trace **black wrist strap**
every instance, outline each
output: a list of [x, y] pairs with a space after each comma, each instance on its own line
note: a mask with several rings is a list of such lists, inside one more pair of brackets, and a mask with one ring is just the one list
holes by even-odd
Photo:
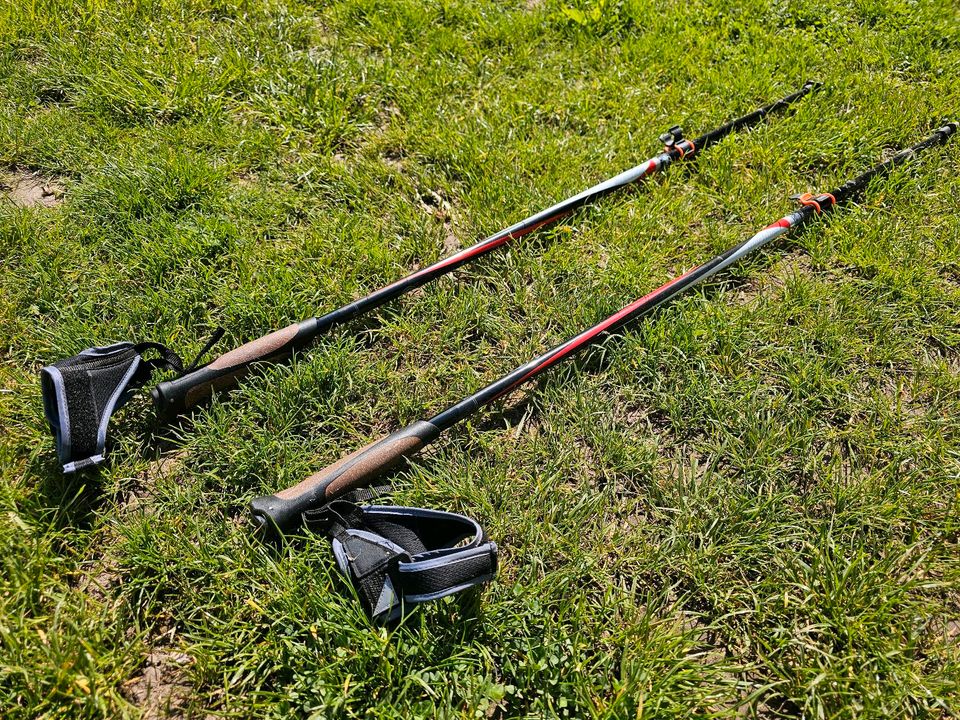
[[377, 624], [391, 623], [417, 605], [453, 594], [489, 581], [495, 576], [497, 567], [497, 545], [486, 538], [478, 523], [470, 518], [454, 513], [408, 507], [375, 505], [361, 506], [345, 500], [338, 500], [303, 515], [306, 528], [329, 535], [338, 567], [355, 588], [368, 615]]
[[180, 373], [190, 371], [223, 333], [219, 328], [190, 367], [185, 368], [181, 357], [165, 346], [154, 342], [133, 343], [121, 342], [106, 346], [89, 348], [76, 355], [43, 368], [40, 373], [44, 411], [56, 443], [58, 457], [66, 474], [101, 463], [104, 459], [108, 424], [111, 417], [157, 370], [170, 370]]

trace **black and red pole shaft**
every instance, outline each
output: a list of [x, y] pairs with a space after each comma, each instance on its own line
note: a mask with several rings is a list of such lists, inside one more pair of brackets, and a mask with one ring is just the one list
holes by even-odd
[[264, 534], [282, 533], [298, 528], [302, 512], [323, 505], [354, 489], [368, 485], [392, 467], [434, 440], [444, 431], [475, 413], [484, 406], [508, 393], [624, 325], [648, 313], [793, 228], [834, 207], [864, 189], [872, 179], [911, 159], [917, 152], [943, 143], [957, 131], [957, 123], [950, 123], [936, 130], [931, 136], [828, 193], [799, 196], [800, 208], [771, 224], [749, 239], [683, 274], [626, 306], [606, 319], [518, 368], [428, 420], [421, 420], [366, 446], [307, 478], [298, 484], [273, 495], [257, 498], [251, 504], [252, 517]]
[[668, 167], [674, 161], [691, 158], [733, 132], [760, 123], [767, 115], [780, 111], [818, 87], [817, 83], [807, 82], [801, 89], [775, 102], [729, 122], [693, 140], [684, 139], [677, 126], [663, 136], [667, 144], [663, 152], [639, 165], [531, 216], [473, 245], [334, 311], [296, 323], [235, 348], [202, 367], [157, 385], [151, 393], [158, 413], [167, 417], [181, 413], [207, 399], [215, 391], [232, 387], [257, 363], [282, 361], [332, 329], [460, 267], [511, 241], [557, 221], [583, 206]]

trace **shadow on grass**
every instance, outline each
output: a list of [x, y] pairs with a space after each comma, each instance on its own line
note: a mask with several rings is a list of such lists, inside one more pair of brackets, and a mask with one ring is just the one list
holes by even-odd
[[102, 504], [106, 496], [100, 481], [100, 474], [97, 468], [90, 468], [65, 476], [59, 463], [54, 456], [45, 456], [30, 464], [27, 476], [35, 479], [37, 491], [32, 500], [22, 505], [19, 510], [33, 522], [44, 525], [58, 532], [74, 529], [87, 530], [92, 529], [96, 511]]

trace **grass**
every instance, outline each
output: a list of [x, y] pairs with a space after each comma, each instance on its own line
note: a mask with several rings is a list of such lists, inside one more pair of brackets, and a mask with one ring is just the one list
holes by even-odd
[[[458, 428], [394, 478], [397, 502], [463, 511], [479, 520], [502, 549], [501, 575], [481, 596], [436, 603], [392, 633], [370, 627], [337, 578], [326, 543], [306, 540], [275, 554], [251, 540], [244, 505], [388, 431], [436, 411], [786, 212], [791, 193], [829, 189], [960, 112], [960, 18], [953, 2], [894, 0], [556, 3], [175, 0], [129, 3], [16, 0], [0, 11], [0, 161], [11, 173], [42, 176], [62, 188], [62, 204], [26, 208], [0, 202], [0, 542], [0, 704], [6, 717], [718, 717], [863, 718], [952, 716], [958, 711], [960, 608], [960, 140], [874, 184], [860, 202], [795, 234]], [[289, 366], [268, 368], [175, 426], [156, 424], [143, 397], [114, 419], [110, 463], [98, 474], [62, 478], [42, 415], [37, 370], [51, 361], [115, 339], [154, 339], [192, 355], [217, 324], [229, 329], [223, 348], [352, 299], [655, 153], [657, 133], [678, 121], [695, 134], [790, 91], [812, 76], [826, 85], [789, 115], [728, 139], [700, 158], [569, 218], [337, 332]]]

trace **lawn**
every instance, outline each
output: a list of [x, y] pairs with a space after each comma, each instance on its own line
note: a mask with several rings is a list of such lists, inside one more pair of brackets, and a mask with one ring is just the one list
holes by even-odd
[[[858, 201], [808, 225], [455, 428], [392, 479], [397, 503], [460, 511], [478, 519], [501, 550], [500, 576], [479, 595], [436, 602], [391, 631], [371, 626], [339, 580], [327, 542], [307, 536], [275, 551], [252, 538], [245, 506], [391, 430], [430, 415], [790, 211], [793, 193], [828, 190], [960, 114], [960, 12], [954, 0], [560, 1], [344, 0], [332, 3], [222, 0], [13, 0], [0, 10], [0, 710], [4, 717], [627, 718], [840, 718], [949, 717], [960, 704], [960, 138], [874, 183]], [[109, 461], [100, 471], [63, 477], [43, 416], [38, 370], [94, 344], [151, 338], [192, 356], [218, 325], [227, 329], [220, 351], [305, 317], [330, 310], [657, 153], [659, 133], [679, 122], [694, 136], [795, 90], [809, 78], [825, 86], [786, 113], [462, 269], [331, 334], [291, 363], [263, 369], [174, 424], [156, 421], [145, 392], [113, 419]]]

